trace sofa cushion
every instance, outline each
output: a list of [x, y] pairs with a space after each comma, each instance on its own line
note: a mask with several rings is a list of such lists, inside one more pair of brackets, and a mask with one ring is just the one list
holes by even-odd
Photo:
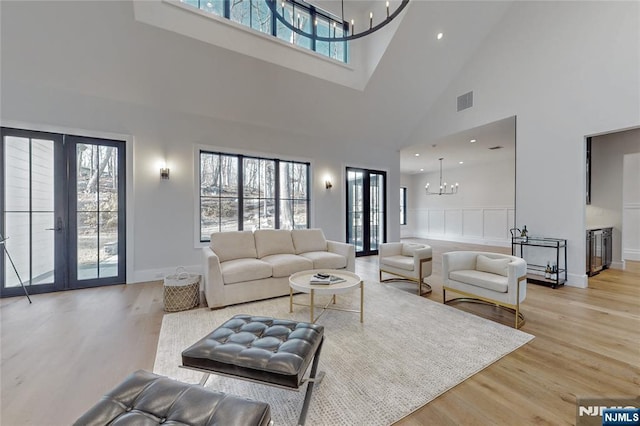
[[476, 270], [504, 276], [508, 276], [508, 265], [512, 260], [508, 258], [498, 258], [494, 259], [483, 255], [478, 255], [476, 259]]
[[313, 269], [341, 269], [346, 268], [347, 264], [347, 257], [335, 253], [324, 251], [315, 251], [300, 254], [300, 256], [310, 259], [313, 263]]
[[229, 261], [223, 262], [220, 264], [224, 284], [231, 284], [246, 281], [268, 278], [272, 276], [272, 265], [259, 259], [235, 259]]
[[313, 262], [310, 260], [304, 257], [291, 254], [273, 254], [275, 255], [264, 256], [261, 260], [271, 265], [274, 278], [287, 277], [297, 272], [313, 269]]
[[385, 265], [401, 269], [409, 271], [414, 271], [414, 261], [413, 257], [409, 257], [402, 255], [392, 255], [394, 256], [380, 257], [379, 261], [381, 265]]
[[422, 249], [426, 247], [425, 245], [416, 243], [403, 243], [402, 246], [402, 250], [401, 255], [406, 256], [413, 257], [416, 250]]
[[485, 272], [474, 270], [460, 270], [456, 271], [449, 272], [449, 279], [489, 290], [503, 293], [507, 293], [508, 289], [508, 278], [501, 275]]
[[254, 236], [251, 231], [229, 231], [231, 232], [212, 233], [211, 238], [210, 246], [219, 258], [220, 262], [224, 262], [230, 260], [246, 258], [257, 258]]
[[257, 256], [259, 258], [275, 254], [295, 254], [293, 243], [291, 236], [291, 231], [287, 230], [277, 230], [270, 229], [266, 230], [256, 230], [254, 233]]
[[291, 234], [295, 249], [295, 254], [322, 251], [327, 251], [327, 242], [321, 229], [293, 229]]

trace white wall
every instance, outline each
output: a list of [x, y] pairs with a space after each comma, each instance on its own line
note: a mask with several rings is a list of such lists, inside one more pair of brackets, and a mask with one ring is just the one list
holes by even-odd
[[[625, 154], [640, 153], [640, 128], [622, 132], [617, 132], [592, 138], [592, 145], [591, 200], [591, 204], [586, 206], [586, 228], [603, 227], [613, 227], [612, 256], [612, 267], [623, 268], [622, 246], [622, 236], [628, 232], [623, 227], [623, 205], [627, 210], [627, 219], [624, 223], [631, 229], [640, 229], [633, 221], [633, 203], [638, 201], [640, 196], [633, 194], [631, 163], [627, 164], [624, 163]], [[627, 175], [625, 195], [627, 200], [623, 200], [623, 178]], [[626, 244], [638, 242], [631, 234]], [[640, 250], [640, 244], [635, 248]], [[632, 249], [631, 245], [626, 248]]]
[[624, 155], [623, 166], [624, 171], [623, 182], [623, 203], [622, 224], [623, 228], [622, 243], [622, 258], [628, 260], [640, 261], [640, 153]]
[[463, 166], [443, 171], [443, 179], [460, 184], [458, 194], [450, 196], [426, 196], [424, 187], [428, 181], [432, 188], [439, 186], [439, 172], [414, 174], [405, 178], [408, 183], [408, 192], [411, 203], [408, 207], [408, 229], [413, 237], [440, 239], [481, 244], [510, 246], [509, 229], [513, 227], [515, 190], [515, 163], [502, 161], [470, 167]]
[[[205, 107], [199, 115], [188, 101], [191, 94], [195, 103], [204, 98], [215, 104], [215, 93], [203, 95], [208, 89], [206, 80], [191, 77], [202, 75], [202, 70], [192, 70], [190, 64], [171, 60], [174, 53], [169, 47], [182, 46], [183, 37], [134, 22], [130, 2], [62, 2], [54, 24], [46, 10], [52, 7], [49, 3], [26, 2], [22, 4], [2, 2], [2, 74], [1, 125], [93, 135], [111, 134], [128, 140], [129, 164], [128, 223], [127, 282], [156, 279], [181, 264], [195, 271], [200, 269], [200, 250], [195, 236], [197, 203], [195, 173], [195, 150], [201, 145], [266, 154], [279, 157], [304, 159], [312, 162], [312, 226], [322, 228], [329, 239], [345, 241], [345, 213], [344, 170], [349, 164], [387, 171], [389, 189], [399, 187], [399, 155], [396, 150], [382, 146], [371, 150], [349, 141], [292, 132], [282, 128], [244, 123], [242, 114], [220, 119], [210, 117]], [[190, 54], [195, 58], [209, 56], [211, 48], [190, 40]], [[170, 181], [160, 181], [158, 163], [165, 160], [171, 171]], [[388, 224], [399, 223], [399, 209], [388, 209]], [[398, 191], [389, 190], [388, 202], [391, 207], [399, 204]], [[399, 240], [399, 226], [388, 226], [388, 239]], [[324, 189], [324, 176], [327, 172], [334, 177], [332, 190]], [[249, 109], [250, 99], [243, 99]], [[101, 23], [108, 17], [109, 25]], [[223, 111], [225, 105], [215, 105]]]
[[[508, 116], [517, 115], [516, 203], [517, 227], [525, 224], [533, 234], [566, 239], [568, 243], [568, 285], [587, 286], [585, 270], [585, 152], [584, 136], [637, 126], [640, 121], [640, 53], [639, 2], [515, 2], [464, 69], [447, 88], [405, 145], [411, 145], [424, 140], [435, 139]], [[456, 113], [456, 96], [474, 90], [474, 107]]]

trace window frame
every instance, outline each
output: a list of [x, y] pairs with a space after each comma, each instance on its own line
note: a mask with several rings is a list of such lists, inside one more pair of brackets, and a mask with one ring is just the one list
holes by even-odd
[[[197, 242], [202, 243], [210, 243], [210, 237], [204, 239], [202, 223], [202, 208], [203, 204], [202, 185], [202, 155], [212, 155], [232, 157], [236, 158], [237, 176], [236, 196], [237, 202], [236, 230], [241, 231], [245, 229], [244, 218], [244, 204], [245, 199], [244, 192], [244, 159], [263, 161], [272, 161], [274, 165], [274, 205], [273, 228], [263, 228], [267, 229], [282, 229], [280, 210], [280, 202], [292, 200], [292, 198], [282, 199], [280, 191], [280, 168], [283, 163], [291, 163], [306, 166], [306, 181], [305, 190], [306, 198], [293, 198], [293, 200], [306, 203], [306, 228], [310, 228], [311, 218], [311, 163], [303, 160], [276, 158], [257, 154], [230, 152], [222, 150], [201, 147], [196, 150], [197, 172], [196, 186], [197, 194], [197, 209], [196, 216]], [[218, 221], [218, 230], [212, 232], [223, 232], [220, 227], [220, 221]], [[222, 198], [219, 190], [217, 198]], [[261, 229], [259, 220], [257, 229]], [[248, 199], [256, 199], [256, 197], [249, 197]]]
[[400, 187], [400, 225], [407, 225], [407, 187]]
[[[272, 36], [287, 43], [297, 47], [312, 51], [324, 57], [348, 64], [350, 59], [349, 50], [349, 44], [347, 41], [335, 42], [327, 42], [329, 46], [327, 55], [318, 51], [316, 47], [316, 42], [315, 38], [311, 38], [308, 42], [308, 47], [305, 43], [301, 44], [299, 38], [300, 36], [296, 34], [292, 41], [283, 38], [278, 35], [278, 29], [283, 25], [278, 25], [276, 17], [271, 13], [270, 31], [267, 32], [253, 26], [253, 10], [255, 2], [264, 0], [245, 0], [248, 4], [248, 12], [249, 14], [248, 23], [238, 21], [232, 18], [231, 10], [232, 8], [231, 0], [193, 0], [191, 1], [181, 1], [180, 4], [190, 8], [194, 8], [206, 13], [226, 19], [248, 29]], [[293, 8], [293, 14], [300, 11], [308, 14], [309, 18], [310, 32], [308, 28], [305, 30], [315, 35], [317, 30], [314, 24], [315, 20], [320, 18], [328, 21], [329, 25], [329, 32], [333, 27], [335, 34], [335, 29], [339, 27], [343, 34], [349, 34], [349, 24], [345, 21], [302, 0], [284, 0], [287, 6]], [[340, 58], [331, 54], [331, 45], [339, 43], [343, 43], [342, 57]], [[222, 15], [213, 8], [206, 7], [208, 1], [215, 5], [222, 1]], [[332, 26], [335, 22], [336, 26]]]

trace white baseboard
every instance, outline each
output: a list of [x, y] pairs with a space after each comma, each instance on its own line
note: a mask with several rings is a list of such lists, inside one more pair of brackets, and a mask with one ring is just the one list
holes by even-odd
[[[133, 277], [129, 277], [127, 280], [127, 284], [144, 283], [142, 282], [156, 281], [163, 280], [165, 276], [170, 275], [175, 273], [177, 266], [172, 267], [146, 270], [140, 270], [134, 271]], [[197, 274], [203, 274], [202, 265], [188, 265], [183, 267], [190, 273]]]
[[626, 248], [624, 249], [623, 250], [623, 259], [628, 260], [636, 261], [640, 261], [640, 250], [636, 249], [632, 249]]
[[567, 286], [581, 288], [587, 288], [588, 286], [588, 276], [585, 274], [574, 274], [568, 273], [567, 276], [567, 282], [564, 284]]
[[610, 266], [611, 269], [625, 270], [625, 265], [624, 260], [619, 262], [617, 261], [613, 261]]

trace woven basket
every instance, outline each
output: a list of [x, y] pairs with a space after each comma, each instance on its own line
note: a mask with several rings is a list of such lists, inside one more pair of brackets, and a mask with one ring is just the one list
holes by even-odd
[[190, 274], [180, 266], [176, 271], [176, 275], [169, 275], [165, 277], [164, 284], [164, 310], [167, 312], [176, 312], [190, 309], [199, 305], [199, 287], [200, 275]]

